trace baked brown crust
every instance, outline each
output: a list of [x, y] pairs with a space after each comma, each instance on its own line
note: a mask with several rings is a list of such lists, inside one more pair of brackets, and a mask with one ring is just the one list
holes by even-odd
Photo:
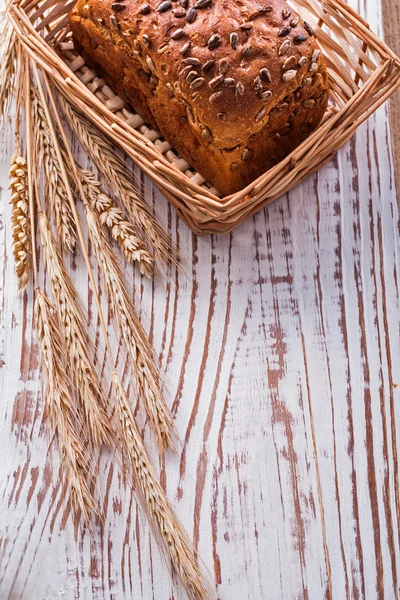
[[229, 194], [241, 189], [293, 150], [319, 123], [326, 109], [328, 98], [328, 78], [324, 62], [311, 28], [294, 13], [283, 0], [272, 0], [267, 6], [255, 0], [183, 0], [179, 2], [144, 0], [79, 0], [70, 15], [71, 29], [85, 58], [94, 60], [117, 93], [134, 107], [146, 120], [159, 129], [176, 149], [223, 194]]

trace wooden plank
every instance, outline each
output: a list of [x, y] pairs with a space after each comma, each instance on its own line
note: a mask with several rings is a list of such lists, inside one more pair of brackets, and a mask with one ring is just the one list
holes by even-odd
[[[156, 278], [154, 285], [127, 268], [136, 286], [137, 304], [165, 371], [166, 399], [172, 407], [183, 444], [176, 457], [168, 456], [158, 467], [168, 495], [216, 583], [219, 598], [267, 600], [367, 598], [398, 598], [400, 549], [397, 439], [400, 415], [399, 245], [398, 216], [387, 112], [383, 107], [327, 166], [227, 236], [195, 238], [150, 183], [134, 170], [146, 197], [179, 244], [187, 270]], [[58, 454], [49, 452], [38, 375], [38, 352], [32, 325], [32, 291], [18, 296], [12, 262], [6, 173], [13, 143], [9, 127], [1, 148], [0, 190], [3, 213], [0, 230], [0, 302], [1, 334], [0, 363], [0, 598], [43, 600], [54, 598], [100, 600], [185, 598], [171, 582], [163, 560], [117, 464], [107, 455], [101, 460], [98, 496], [105, 503], [104, 521], [96, 524], [94, 536], [73, 529], [60, 484]], [[79, 255], [68, 260], [83, 301], [91, 305], [87, 277]], [[371, 0], [359, 8], [376, 32], [381, 29], [379, 0]], [[149, 434], [144, 430], [145, 440], [154, 455]], [[95, 312], [90, 323], [96, 332]], [[75, 147], [78, 158], [87, 163]]]
[[[385, 39], [388, 44], [399, 57], [400, 55], [400, 3], [388, 0], [382, 0], [382, 4], [383, 24]], [[398, 90], [392, 97], [390, 101], [391, 131], [391, 135], [394, 152], [395, 174], [396, 176], [397, 190], [400, 190], [400, 90]], [[400, 203], [400, 195], [398, 192], [398, 200]]]

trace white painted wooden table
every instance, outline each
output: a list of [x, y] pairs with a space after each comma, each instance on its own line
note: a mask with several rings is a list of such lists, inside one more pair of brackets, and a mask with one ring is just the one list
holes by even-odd
[[[187, 268], [186, 274], [139, 287], [138, 304], [149, 318], [152, 338], [166, 372], [168, 396], [184, 446], [178, 457], [169, 456], [161, 469], [169, 497], [216, 582], [220, 598], [240, 600], [398, 598], [400, 573], [398, 456], [396, 446], [400, 416], [400, 374], [398, 214], [386, 111], [384, 107], [359, 130], [356, 137], [321, 171], [226, 236], [195, 238], [148, 181], [145, 194], [179, 243]], [[66, 512], [59, 484], [59, 467], [48, 451], [38, 373], [38, 355], [32, 324], [32, 290], [18, 297], [11, 254], [7, 178], [13, 135], [9, 129], [1, 144], [1, 194], [3, 217], [1, 229], [0, 480], [0, 599], [49, 600], [167, 599], [183, 597], [173, 584], [129, 489], [125, 488], [115, 462], [103, 460], [99, 493], [105, 500], [108, 514], [93, 536], [77, 534]], [[375, 31], [380, 32], [380, 0], [369, 0], [360, 9]], [[84, 294], [88, 282], [80, 259], [76, 258], [75, 281]]]

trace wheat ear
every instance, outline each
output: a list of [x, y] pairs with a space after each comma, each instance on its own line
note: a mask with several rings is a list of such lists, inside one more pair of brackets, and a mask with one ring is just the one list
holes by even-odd
[[57, 303], [57, 308], [67, 350], [71, 370], [75, 379], [90, 434], [90, 439], [95, 447], [99, 447], [103, 443], [107, 443], [112, 446], [112, 436], [109, 425], [104, 396], [96, 371], [89, 354], [90, 342], [88, 338], [82, 313], [77, 301], [78, 294], [64, 266], [54, 238], [46, 215], [40, 210], [38, 217], [39, 227], [45, 262], [50, 279], [53, 294]]
[[32, 263], [31, 229], [29, 215], [29, 199], [27, 169], [27, 163], [25, 158], [22, 154], [18, 138], [16, 138], [14, 155], [13, 155], [9, 174], [11, 195], [12, 215], [11, 214], [12, 228], [13, 252], [19, 289], [24, 289], [29, 279]]
[[199, 600], [210, 600], [211, 595], [204, 583], [204, 577], [196, 562], [186, 535], [173, 510], [158, 480], [153, 467], [149, 459], [130, 407], [128, 399], [119, 376], [114, 373], [113, 378], [115, 393], [115, 415], [119, 423], [119, 427], [123, 434], [123, 439], [133, 472], [133, 479], [143, 500], [143, 504], [157, 537], [162, 539], [166, 551], [175, 571], [179, 576], [190, 597]]
[[86, 119], [75, 111], [72, 107], [64, 98], [59, 97], [60, 104], [75, 134], [82, 146], [93, 161], [104, 179], [109, 190], [123, 204], [125, 209], [132, 218], [137, 229], [141, 234], [144, 240], [148, 242], [159, 259], [165, 264], [174, 260], [173, 244], [171, 238], [158, 222], [147, 206], [139, 197], [131, 180], [131, 175], [126, 166], [115, 151], [111, 143]]
[[73, 387], [67, 375], [66, 368], [67, 361], [63, 341], [60, 334], [60, 324], [57, 319], [55, 311], [45, 294], [39, 288], [36, 292], [35, 311], [35, 320], [42, 365], [45, 371], [47, 381], [44, 396], [48, 414], [54, 431], [57, 435], [61, 458], [61, 465], [64, 470], [70, 493], [72, 508], [76, 514], [80, 510], [86, 523], [90, 522], [92, 512], [97, 511], [97, 507], [88, 485], [88, 475], [86, 467], [85, 448], [81, 430], [76, 429], [76, 416], [71, 395]]
[[[138, 482], [144, 499], [144, 506], [147, 510], [147, 514], [154, 516], [155, 531], [159, 533], [158, 538], [163, 540], [167, 552], [170, 557], [175, 569], [192, 598], [199, 600], [211, 600], [212, 595], [204, 586], [201, 572], [197, 565], [189, 545], [186, 541], [185, 536], [157, 479], [136, 426], [126, 395], [118, 375], [113, 373], [113, 381], [116, 386], [116, 415], [123, 430], [126, 423], [130, 429], [123, 432], [123, 439], [127, 443], [128, 453]], [[110, 356], [112, 356], [107, 331], [104, 320], [101, 316], [101, 306], [95, 286], [94, 291], [100, 314], [100, 322], [104, 333], [106, 345]], [[82, 244], [82, 248], [88, 268], [92, 283], [94, 284], [94, 279], [81, 232], [79, 220], [76, 215], [78, 236]], [[66, 144], [65, 135], [61, 123], [57, 120], [62, 138]], [[76, 209], [70, 196], [71, 209], [76, 213]], [[74, 167], [73, 158], [70, 154], [70, 162], [73, 169]], [[79, 178], [76, 173], [76, 178], [80, 185]], [[81, 189], [82, 198], [85, 194]], [[47, 86], [46, 76], [44, 78]], [[104, 234], [103, 229], [99, 230]]]
[[[123, 408], [113, 411], [123, 429], [126, 422], [130, 431], [125, 431], [122, 439], [126, 441], [130, 460], [134, 469], [135, 477], [149, 515], [153, 516], [154, 529], [158, 534], [158, 538], [163, 540], [167, 553], [190, 596], [199, 600], [210, 600], [213, 595], [204, 586], [201, 572], [197, 565], [192, 552], [183, 532], [161, 487], [157, 480], [154, 470], [148, 458], [142, 441], [138, 431], [124, 390], [119, 377], [115, 373], [112, 380], [117, 387], [116, 394], [116, 406]], [[105, 324], [90, 262], [86, 249], [79, 220], [71, 194], [67, 193], [77, 224], [77, 232], [85, 259], [99, 312], [100, 323], [103, 330], [106, 346], [111, 359], [112, 355]], [[57, 124], [65, 146], [67, 141], [61, 124], [57, 118]], [[54, 111], [54, 103], [51, 99], [46, 74], [43, 75]], [[73, 170], [75, 164], [69, 151], [69, 163]], [[65, 170], [62, 164], [63, 178], [67, 181]], [[50, 125], [56, 145], [56, 137], [51, 123]], [[34, 70], [38, 81], [37, 66], [33, 65]], [[78, 175], [77, 180], [81, 187]], [[83, 198], [84, 192], [80, 190]]]
[[33, 121], [35, 139], [39, 157], [43, 159], [43, 167], [46, 178], [47, 194], [46, 193], [51, 216], [55, 223], [58, 237], [62, 247], [66, 246], [71, 250], [75, 247], [76, 239], [75, 223], [68, 200], [67, 193], [61, 172], [60, 167], [41, 98], [36, 90], [32, 85], [31, 89], [32, 93]]
[[13, 82], [15, 73], [17, 52], [16, 46], [17, 44], [17, 38], [14, 30], [9, 20], [4, 22], [4, 23], [0, 36], [0, 46], [3, 50], [2, 54], [0, 58], [1, 62], [0, 73], [0, 116], [4, 115], [13, 86]]
[[95, 178], [94, 174], [90, 171], [79, 168], [78, 173], [87, 199], [89, 203], [90, 207], [99, 219], [101, 223], [107, 226], [113, 238], [118, 244], [126, 259], [130, 262], [137, 262], [141, 273], [149, 278], [154, 272], [154, 259], [145, 247], [143, 243], [135, 234], [134, 229], [131, 223], [120, 209], [115, 204], [111, 198], [101, 190], [101, 183]]
[[166, 406], [162, 396], [158, 372], [154, 363], [153, 352], [146, 335], [137, 316], [134, 305], [126, 290], [116, 255], [110, 245], [103, 231], [99, 226], [94, 212], [86, 205], [86, 214], [90, 239], [104, 279], [112, 309], [128, 351], [137, 389], [138, 395], [143, 401], [150, 424], [155, 434], [160, 449], [169, 448], [174, 449], [170, 431], [175, 432], [174, 424], [169, 410]]

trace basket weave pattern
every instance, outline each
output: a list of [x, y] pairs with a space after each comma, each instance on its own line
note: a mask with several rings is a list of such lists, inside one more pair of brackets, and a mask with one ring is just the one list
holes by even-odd
[[328, 69], [330, 84], [330, 105], [320, 126], [287, 157], [244, 189], [232, 195], [223, 197], [172, 148], [169, 143], [116, 95], [74, 49], [67, 16], [75, 1], [62, 3], [57, 0], [24, 0], [11, 6], [11, 17], [18, 35], [29, 53], [48, 74], [60, 92], [89, 118], [144, 171], [176, 208], [180, 215], [194, 232], [198, 234], [230, 231], [247, 217], [292, 188], [307, 175], [315, 171], [332, 157], [354, 133], [357, 127], [371, 115], [400, 85], [400, 59], [369, 29], [367, 22], [342, 0], [289, 0], [289, 4], [311, 24], [324, 54]]

